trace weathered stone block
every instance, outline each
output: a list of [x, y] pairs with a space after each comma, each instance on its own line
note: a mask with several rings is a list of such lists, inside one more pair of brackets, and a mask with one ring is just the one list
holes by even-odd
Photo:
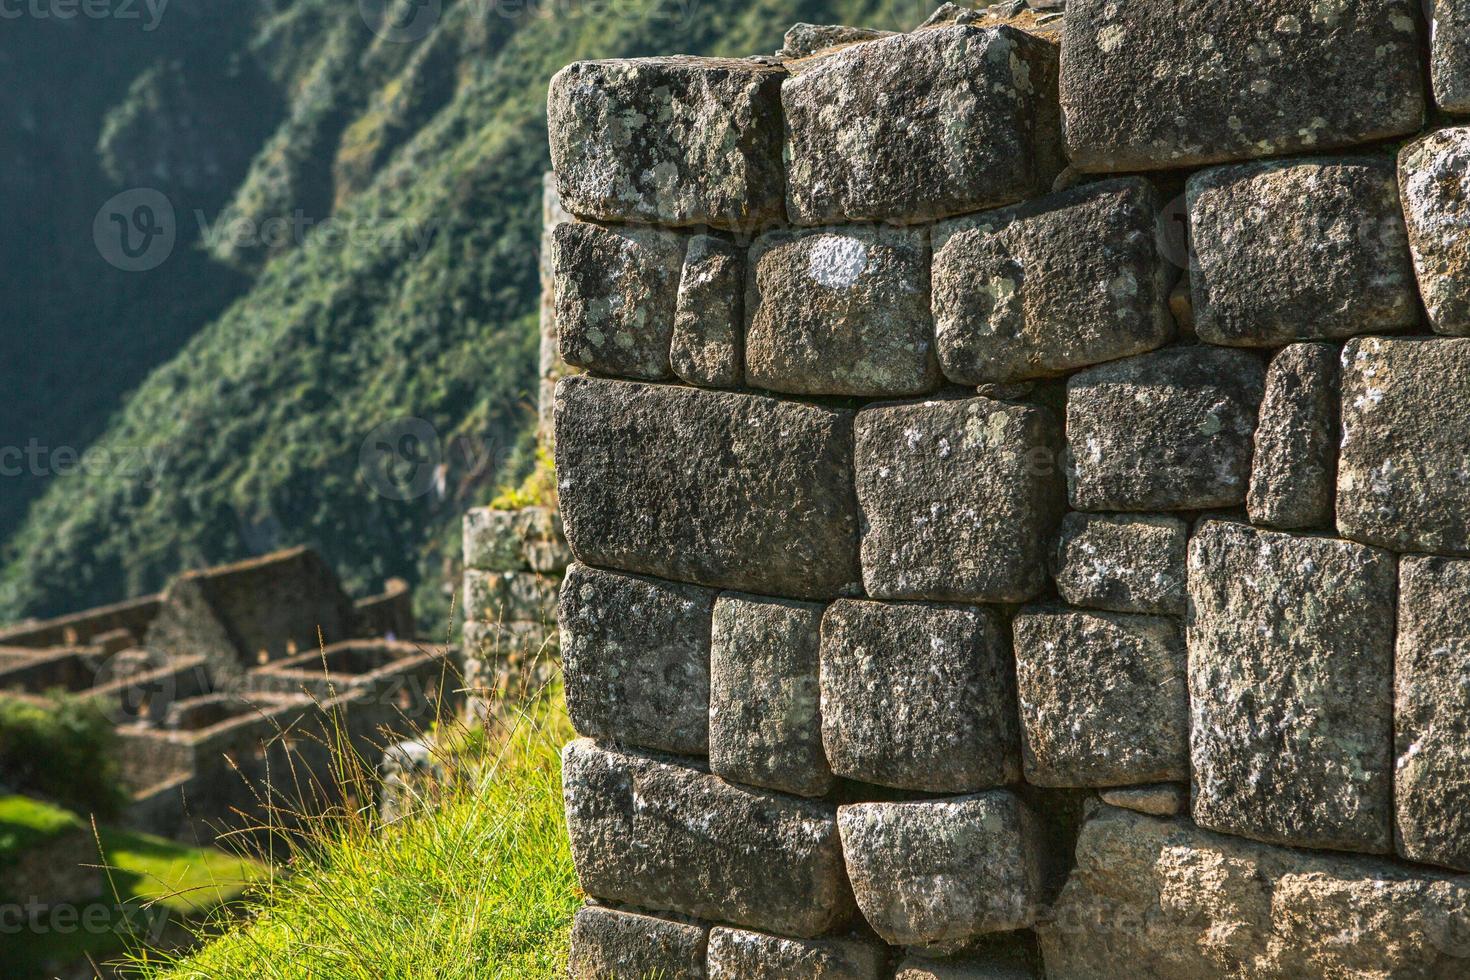
[[856, 427], [857, 495], [865, 521], [861, 545], [863, 577], [868, 594], [876, 598], [1003, 602], [1023, 601], [1037, 594], [1046, 583], [1046, 549], [1064, 505], [1060, 433], [1055, 419], [1047, 409], [979, 398], [879, 407], [859, 412]]
[[567, 709], [576, 731], [587, 737], [685, 755], [705, 755], [708, 750], [710, 691], [710, 645], [712, 612], [717, 593], [712, 590], [573, 565], [563, 583], [559, 616]]
[[695, 769], [646, 756], [603, 748], [583, 740], [571, 743], [563, 753], [563, 782], [573, 857], [581, 886], [590, 896], [658, 911], [669, 911], [800, 938], [818, 937], [847, 923], [855, 907], [846, 879], [833, 806], [741, 788]]
[[1103, 802], [1110, 805], [1154, 816], [1171, 817], [1185, 813], [1190, 805], [1188, 786], [1170, 783], [1145, 786], [1115, 788], [1102, 791], [1099, 795]]
[[919, 957], [908, 957], [900, 963], [894, 980], [1044, 980], [1044, 976], [1028, 964], [1014, 958], [990, 957], [938, 960]]
[[1251, 4], [1203, 3], [1182, 8], [1173, 0], [1070, 0], [1063, 29], [1060, 95], [1070, 164], [1083, 172], [1109, 172], [1182, 168], [1211, 163], [1342, 147], [1414, 132], [1423, 123], [1425, 104], [1419, 56], [1419, 14], [1413, 0], [1340, 0], [1327, 4], [1306, 0], [1265, 0]]
[[1470, 403], [1464, 395], [1470, 388], [1470, 339], [1407, 340], [1367, 338], [1349, 343], [1343, 355], [1342, 435], [1337, 494], [1337, 525], [1342, 536], [1396, 550], [1470, 556]]
[[511, 511], [476, 508], [468, 511], [463, 519], [463, 561], [465, 568], [501, 572], [533, 570], [529, 558], [532, 548], [539, 544], [561, 543], [562, 539], [561, 519], [553, 508], [531, 507]]
[[604, 373], [651, 380], [671, 377], [670, 350], [687, 239], [678, 233], [648, 228], [608, 227], [569, 221], [554, 230], [553, 252], [556, 282], [556, 316], [560, 353], [567, 364]]
[[975, 385], [1056, 376], [1082, 367], [1153, 350], [1170, 341], [1175, 327], [1168, 306], [1167, 267], [1158, 252], [1156, 227], [1158, 204], [1152, 185], [1140, 178], [1125, 178], [1082, 186], [1014, 207], [941, 223], [934, 231], [933, 300], [939, 359], [946, 378], [957, 383]]
[[1185, 820], [1163, 820], [1106, 807], [1084, 825], [1077, 847], [1077, 865], [1055, 906], [1052, 920], [1037, 926], [1049, 980], [1136, 980], [1145, 977], [1173, 980], [1268, 980], [1307, 977], [1449, 977], [1462, 975], [1470, 949], [1470, 887], [1465, 880], [1376, 859], [1314, 853], [1246, 841], [1199, 830]]
[[823, 750], [819, 681], [821, 605], [729, 594], [721, 596], [714, 607], [709, 712], [711, 771], [727, 780], [805, 796], [822, 796], [832, 788], [834, 780]]
[[699, 980], [706, 976], [706, 954], [710, 930], [707, 926], [688, 924], [596, 906], [586, 906], [576, 913], [571, 930], [569, 969], [571, 980], [614, 980], [620, 978], [664, 977], [681, 980]]
[[1338, 446], [1339, 356], [1336, 347], [1323, 344], [1298, 344], [1284, 349], [1273, 358], [1267, 372], [1266, 391], [1259, 417], [1247, 505], [1252, 523], [1290, 530], [1331, 526], [1333, 519]]
[[1189, 178], [1188, 197], [1192, 245], [1191, 268], [1192, 305], [1196, 334], [1206, 342], [1231, 346], [1268, 347], [1299, 340], [1336, 339], [1415, 326], [1420, 316], [1412, 262], [1391, 159], [1366, 157], [1284, 161], [1216, 168]]
[[821, 722], [826, 754], [834, 773], [864, 782], [918, 791], [963, 792], [1003, 785], [1018, 778], [1017, 738], [1005, 628], [993, 612], [975, 607], [949, 607], [839, 600], [823, 616], [821, 646]]
[[536, 622], [488, 623], [468, 621], [463, 628], [463, 668], [464, 686], [470, 697], [477, 700], [507, 696], [519, 696], [538, 689], [554, 674], [559, 652], [559, 634], [556, 625]]
[[[1470, 189], [1465, 176], [1470, 170], [1470, 128], [1442, 128], [1403, 148], [1398, 155], [1399, 188], [1415, 270], [1430, 325], [1437, 334], [1470, 336], [1470, 238], [1466, 233], [1470, 223]], [[1470, 7], [1466, 9], [1465, 18], [1465, 67], [1470, 73]], [[1466, 110], [1470, 110], [1470, 74], [1465, 77]], [[1459, 4], [1440, 0], [1441, 7], [1459, 8]]]
[[713, 980], [878, 980], [885, 977], [887, 950], [873, 943], [845, 939], [801, 940], [717, 927], [710, 934], [708, 958], [708, 976]]
[[1393, 555], [1346, 541], [1286, 535], [1231, 522], [1207, 521], [1198, 529], [1190, 545], [1189, 576], [1192, 615], [1188, 630], [1195, 821], [1204, 827], [1264, 841], [1319, 848], [1382, 852], [1392, 850], [1392, 705], [1396, 564]]
[[1395, 688], [1396, 820], [1398, 852], [1412, 860], [1470, 871], [1470, 731], [1470, 690], [1465, 680], [1470, 674], [1470, 562], [1444, 559], [1405, 557], [1401, 566]]
[[[782, 49], [777, 53], [777, 57], [790, 61], [808, 58], [816, 54], [851, 44], [865, 42], [893, 36], [895, 32], [869, 29], [840, 25], [822, 25], [807, 23], [797, 23], [790, 28], [785, 35]], [[788, 70], [799, 71], [801, 67], [788, 65]]]
[[1264, 393], [1264, 368], [1253, 354], [1200, 346], [1171, 349], [1089, 369], [1070, 378], [1067, 388], [1067, 435], [1070, 461], [1069, 486], [1072, 505], [1082, 511], [1198, 510], [1242, 505], [1246, 496], [1258, 409]]
[[1043, 191], [1061, 167], [1056, 100], [1057, 48], [1010, 27], [985, 29], [959, 26], [901, 35], [849, 47], [787, 81], [781, 89], [787, 124], [787, 213], [796, 224], [873, 220], [919, 222], [1010, 203]]
[[815, 395], [902, 396], [919, 394], [935, 389], [940, 381], [935, 351], [928, 282], [930, 257], [927, 231], [865, 226], [851, 226], [819, 230], [777, 230], [758, 238], [749, 252], [746, 348], [746, 384], [775, 391]]
[[1427, 10], [1431, 19], [1431, 48], [1430, 57], [1432, 84], [1435, 103], [1444, 111], [1459, 115], [1470, 114], [1470, 9], [1463, 0], [1436, 0]]
[[559, 582], [550, 577], [528, 572], [487, 572], [470, 568], [464, 574], [464, 614], [466, 620], [496, 623], [518, 621], [555, 623]]
[[857, 804], [839, 808], [838, 817], [848, 872], [861, 913], [887, 943], [939, 951], [952, 950], [981, 935], [1029, 927], [1034, 922], [1040, 887], [1033, 817], [1022, 802], [1009, 791], [997, 790], [975, 796], [914, 802]]
[[1170, 615], [1183, 615], [1186, 604], [1186, 560], [1188, 525], [1179, 518], [1157, 515], [1095, 515], [1072, 512], [1062, 520], [1053, 568], [1060, 597], [1073, 606], [1123, 612]]
[[745, 250], [728, 240], [711, 236], [697, 236], [690, 240], [679, 284], [671, 350], [671, 361], [674, 372], [685, 382], [708, 387], [735, 387], [741, 384], [743, 376], [745, 265]]
[[720, 228], [751, 227], [783, 218], [784, 178], [780, 89], [786, 71], [770, 61], [671, 57], [573, 63], [551, 80], [548, 101], [548, 125], [552, 159], [564, 208], [582, 217], [613, 221], [628, 220], [682, 226], [706, 224]]
[[828, 598], [859, 589], [857, 510], [853, 485], [852, 412], [755, 396], [576, 377], [565, 379], [558, 388], [556, 453], [561, 507], [571, 548], [586, 563], [730, 589], [812, 599]]
[[1046, 609], [1021, 613], [1013, 622], [1026, 782], [1053, 787], [1106, 787], [1189, 778], [1189, 704], [1185, 647], [1177, 621], [1161, 617]]

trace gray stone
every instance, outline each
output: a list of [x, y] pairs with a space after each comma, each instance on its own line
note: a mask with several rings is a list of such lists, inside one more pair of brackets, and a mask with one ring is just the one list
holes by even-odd
[[571, 549], [586, 563], [723, 588], [811, 599], [829, 598], [859, 589], [858, 518], [852, 477], [852, 412], [755, 396], [577, 377], [564, 379], [558, 387], [556, 456], [561, 508]]
[[775, 391], [815, 395], [902, 396], [919, 394], [936, 389], [940, 379], [935, 352], [928, 283], [930, 257], [927, 231], [864, 226], [812, 230], [777, 230], [759, 237], [750, 250], [747, 300], [746, 384]]
[[1077, 866], [1054, 906], [1054, 916], [1037, 927], [1049, 980], [1279, 980], [1283, 978], [1451, 978], [1465, 975], [1470, 948], [1470, 887], [1465, 880], [1376, 859], [1314, 853], [1221, 836], [1195, 828], [1186, 820], [1165, 820], [1105, 807], [1083, 827], [1077, 847]]
[[801, 940], [718, 927], [711, 932], [708, 956], [708, 976], [713, 980], [879, 980], [885, 978], [886, 948], [869, 942], [843, 939]]
[[1396, 825], [1399, 853], [1412, 860], [1470, 871], [1470, 737], [1465, 720], [1470, 719], [1470, 606], [1470, 561], [1407, 557], [1402, 560], [1399, 599], [1399, 625], [1395, 672]]
[[573, 565], [563, 583], [559, 615], [566, 704], [573, 726], [583, 736], [683, 755], [704, 755], [708, 751], [711, 619], [716, 593], [712, 590]]
[[[807, 23], [797, 23], [786, 32], [782, 49], [777, 53], [777, 57], [788, 60], [803, 59], [834, 48], [893, 36], [893, 32], [838, 25], [819, 25]], [[792, 70], [800, 70], [792, 66], [787, 66]]]
[[690, 767], [643, 755], [609, 749], [579, 739], [563, 752], [563, 783], [572, 853], [580, 884], [589, 895], [607, 901], [624, 902], [655, 911], [668, 911], [799, 938], [820, 937], [849, 922], [855, 907], [845, 874], [834, 806], [742, 788]]
[[574, 560], [570, 550], [562, 534], [559, 515], [556, 520], [556, 536], [549, 539], [532, 541], [525, 546], [526, 562], [533, 571], [542, 575], [560, 576]]
[[524, 621], [503, 623], [467, 622], [463, 628], [463, 673], [464, 687], [471, 697], [480, 700], [520, 696], [537, 690], [556, 672], [559, 649], [559, 634], [556, 625]]
[[864, 586], [874, 598], [1002, 602], [1023, 601], [1037, 594], [1046, 584], [1046, 550], [1064, 506], [1060, 435], [1055, 417], [1044, 408], [976, 398], [879, 407], [859, 412], [856, 427], [857, 493], [864, 520], [861, 546]]
[[505, 572], [529, 570], [528, 551], [534, 544], [560, 541], [562, 534], [561, 521], [555, 510], [541, 506], [508, 511], [485, 508], [474, 508], [467, 512], [463, 520], [463, 564], [468, 569]]
[[827, 757], [834, 773], [867, 783], [928, 792], [963, 792], [998, 786], [1017, 780], [1019, 773], [1013, 689], [1004, 625], [992, 611], [980, 608], [838, 600], [823, 617], [821, 643], [821, 724]]
[[1063, 30], [1060, 97], [1071, 166], [1092, 173], [1193, 167], [1209, 163], [1331, 149], [1411, 133], [1423, 125], [1425, 102], [1420, 66], [1418, 5], [1412, 0], [1261, 0], [1251, 3], [1203, 3], [1183, 9], [1173, 0], [1070, 0]]
[[1186, 559], [1188, 527], [1180, 518], [1160, 515], [1096, 515], [1073, 512], [1066, 515], [1062, 522], [1053, 568], [1058, 591], [1065, 601], [1074, 606], [1118, 612], [1169, 615], [1183, 615], [1186, 603]]
[[1264, 368], [1250, 352], [1183, 346], [1093, 368], [1071, 377], [1067, 387], [1067, 430], [1071, 505], [1080, 510], [1103, 511], [1195, 510], [1239, 506], [1246, 498], [1258, 408], [1264, 393]]
[[[1470, 235], [1470, 184], [1465, 177], [1470, 170], [1470, 127], [1440, 129], [1401, 149], [1398, 158], [1399, 187], [1416, 276], [1432, 330], [1441, 335], [1470, 336]], [[1470, 34], [1466, 34], [1466, 69], [1470, 72]], [[1466, 93], [1470, 97], [1470, 76], [1467, 76]], [[1440, 0], [1441, 6], [1456, 6], [1444, 0]]]
[[564, 208], [581, 217], [613, 221], [628, 220], [682, 226], [706, 224], [722, 228], [752, 227], [784, 218], [784, 171], [781, 142], [783, 128], [779, 92], [786, 71], [770, 61], [672, 57], [576, 62], [558, 72], [549, 85], [548, 115], [551, 155]]
[[1446, 112], [1461, 115], [1470, 114], [1470, 9], [1463, 0], [1436, 0], [1428, 9], [1432, 24], [1430, 57], [1432, 84], [1435, 103]]
[[911, 802], [855, 804], [839, 808], [838, 817], [847, 869], [858, 905], [870, 925], [887, 943], [941, 952], [951, 951], [984, 934], [1027, 928], [1034, 922], [1040, 889], [1035, 830], [1029, 809], [1010, 791], [998, 790], [974, 796]]
[[466, 620], [496, 623], [519, 621], [555, 623], [559, 582], [550, 577], [528, 572], [488, 572], [471, 569], [464, 573], [464, 614]]
[[1166, 617], [1046, 609], [1024, 612], [1013, 621], [1025, 775], [1029, 784], [1052, 787], [1103, 787], [1186, 779], [1189, 772], [1189, 704], [1185, 647], [1178, 622]]
[[556, 317], [560, 354], [568, 365], [605, 373], [658, 381], [671, 376], [670, 350], [687, 239], [681, 234], [655, 229], [622, 227], [612, 228], [571, 221], [555, 228], [553, 247], [556, 288]]
[[726, 593], [714, 607], [709, 712], [711, 771], [727, 780], [804, 796], [824, 796], [835, 783], [823, 750], [819, 682], [821, 605]]
[[688, 924], [596, 906], [586, 906], [576, 913], [571, 930], [569, 968], [571, 980], [620, 980], [626, 978], [662, 977], [671, 980], [699, 980], [706, 976], [706, 955], [709, 933], [708, 926]]
[[1338, 444], [1339, 354], [1335, 347], [1323, 344], [1297, 344], [1280, 351], [1270, 362], [1256, 436], [1247, 506], [1252, 523], [1288, 530], [1328, 527], [1333, 523]]
[[918, 222], [1008, 204], [1044, 191], [1062, 166], [1056, 100], [1057, 49], [1054, 45], [1009, 27], [954, 26], [891, 37], [845, 48], [786, 82], [781, 90], [787, 125], [787, 214], [795, 224], [814, 225], [848, 221]]
[[1337, 526], [1342, 536], [1395, 550], [1470, 556], [1470, 403], [1464, 396], [1470, 389], [1470, 339], [1401, 339], [1367, 338], [1349, 343], [1343, 354], [1342, 434], [1337, 495]]
[[1175, 331], [1168, 305], [1168, 269], [1158, 252], [1156, 227], [1158, 204], [1153, 187], [1143, 178], [1125, 178], [1082, 186], [1010, 208], [944, 222], [934, 229], [933, 302], [939, 357], [946, 378], [957, 383], [975, 385], [1056, 376], [1083, 367], [1152, 350], [1168, 343]]
[[1350, 542], [1264, 531], [1233, 522], [1207, 521], [1198, 529], [1190, 545], [1189, 577], [1192, 614], [1188, 629], [1194, 817], [1201, 826], [1262, 841], [1308, 847], [1381, 853], [1392, 850], [1392, 709], [1396, 568], [1393, 555]]
[[1189, 792], [1187, 786], [1172, 783], [1144, 786], [1116, 788], [1102, 791], [1100, 797], [1104, 803], [1117, 807], [1159, 817], [1171, 817], [1183, 814], [1189, 809]]
[[1381, 157], [1279, 161], [1217, 168], [1191, 176], [1187, 191], [1193, 249], [1190, 258], [1193, 317], [1198, 338], [1227, 346], [1272, 347], [1299, 340], [1340, 339], [1362, 334], [1400, 330], [1418, 324], [1420, 314], [1412, 263], [1392, 160]]
[[691, 384], [712, 387], [734, 387], [740, 385], [743, 378], [745, 250], [727, 240], [710, 236], [697, 236], [690, 240], [678, 290], [677, 308], [672, 338], [671, 361], [674, 372], [683, 380]]
[[993, 957], [938, 960], [915, 957], [907, 957], [898, 968], [894, 980], [1044, 980], [1044, 976], [1027, 964], [1013, 959]]

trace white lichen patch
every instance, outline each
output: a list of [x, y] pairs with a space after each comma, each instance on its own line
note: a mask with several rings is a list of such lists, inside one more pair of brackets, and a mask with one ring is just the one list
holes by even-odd
[[866, 244], [856, 239], [832, 235], [822, 235], [812, 246], [808, 266], [808, 275], [821, 286], [831, 289], [850, 289], [868, 268], [868, 250]]

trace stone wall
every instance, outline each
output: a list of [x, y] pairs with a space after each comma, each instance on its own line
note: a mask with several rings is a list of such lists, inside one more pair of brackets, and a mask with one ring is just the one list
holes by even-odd
[[776, 58], [591, 61], [568, 66], [549, 85], [550, 144], [565, 220], [550, 233], [560, 354], [586, 373], [559, 381], [555, 405], [558, 488], [571, 553], [559, 613], [568, 709], [581, 737], [563, 756], [568, 829], [587, 905], [573, 928], [573, 976], [759, 978], [1460, 977], [1470, 969], [1470, 486], [1470, 133], [1446, 114], [1470, 110], [1470, 17], [1440, 0], [1433, 33], [1408, 0], [1073, 0], [968, 11], [951, 4], [907, 35], [801, 24]]

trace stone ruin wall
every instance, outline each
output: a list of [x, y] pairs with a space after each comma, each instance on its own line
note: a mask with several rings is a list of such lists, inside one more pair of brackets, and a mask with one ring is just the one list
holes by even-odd
[[978, 15], [950, 6], [908, 35], [800, 26], [777, 58], [608, 61], [572, 64], [550, 83], [550, 139], [565, 221], [552, 232], [556, 327], [564, 361], [587, 372], [556, 387], [556, 451], [562, 516], [572, 553], [559, 611], [568, 708], [581, 737], [563, 756], [567, 821], [586, 906], [573, 927], [573, 976], [743, 978], [1470, 977], [1470, 580], [1470, 127], [1470, 10], [1440, 1], [1432, 37], [1417, 4], [1395, 0], [1072, 0], [1062, 17], [1014, 2]]

